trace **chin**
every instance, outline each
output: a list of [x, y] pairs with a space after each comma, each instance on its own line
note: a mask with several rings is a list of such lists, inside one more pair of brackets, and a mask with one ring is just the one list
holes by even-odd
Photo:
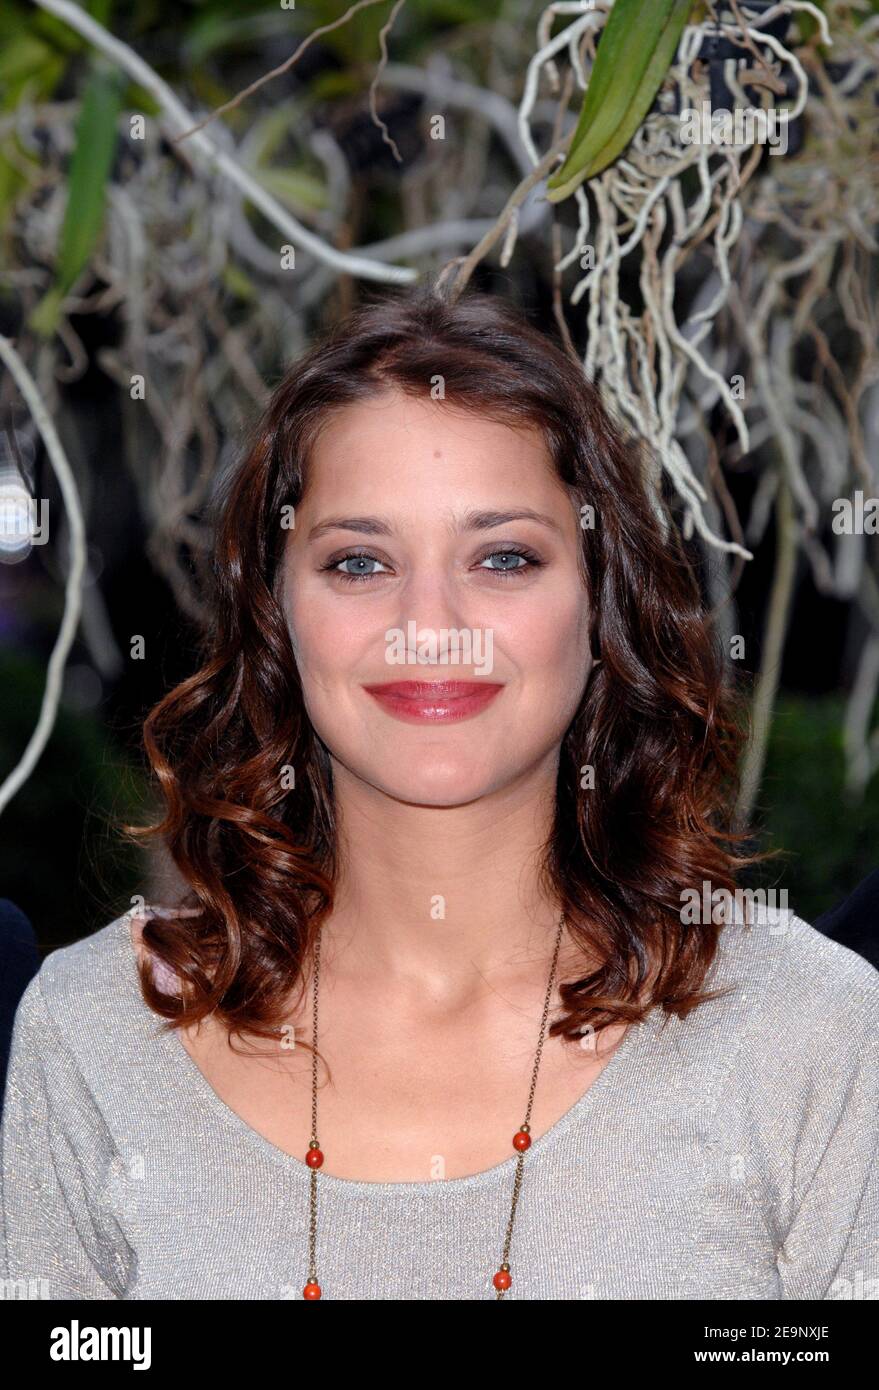
[[499, 780], [487, 773], [480, 775], [472, 766], [452, 768], [442, 768], [432, 765], [425, 769], [410, 768], [410, 775], [389, 781], [385, 778], [378, 779], [372, 783], [386, 794], [403, 803], [437, 807], [452, 807], [468, 804], [496, 789]]
[[485, 795], [488, 789], [483, 787], [475, 790], [469, 788], [458, 792], [436, 792], [428, 788], [416, 787], [397, 789], [382, 789], [402, 804], [440, 809], [450, 809], [470, 804]]

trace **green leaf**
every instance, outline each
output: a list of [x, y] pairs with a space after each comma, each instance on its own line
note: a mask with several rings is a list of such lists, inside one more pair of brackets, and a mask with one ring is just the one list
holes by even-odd
[[5, 92], [7, 86], [36, 74], [52, 55], [52, 51], [48, 45], [30, 33], [22, 32], [15, 36], [0, 49], [0, 81]]
[[354, 70], [328, 70], [317, 74], [309, 83], [309, 93], [316, 100], [329, 101], [355, 95], [362, 90], [362, 80]]
[[231, 295], [239, 300], [252, 301], [258, 296], [256, 286], [248, 275], [232, 262], [228, 262], [223, 269], [221, 276], [222, 283]]
[[13, 110], [25, 100], [36, 101], [48, 99], [57, 87], [66, 65], [66, 58], [28, 34], [20, 34], [11, 42], [5, 45], [0, 33], [0, 110]]
[[86, 266], [98, 241], [103, 226], [106, 184], [112, 164], [117, 138], [117, 120], [121, 105], [122, 84], [117, 74], [102, 72], [93, 77], [86, 90], [76, 128], [76, 139], [68, 180], [68, 195], [60, 241], [55, 284], [33, 312], [30, 322], [34, 330], [49, 336], [57, 325], [61, 302]]
[[327, 206], [327, 193], [324, 184], [317, 178], [303, 170], [292, 168], [260, 168], [252, 171], [254, 176], [260, 184], [295, 212], [303, 210], [319, 210]]
[[570, 195], [584, 181], [599, 173], [621, 155], [647, 114], [671, 64], [686, 22], [693, 8], [693, 0], [617, 0], [604, 26], [573, 142], [563, 166], [547, 181], [547, 198], [556, 203]]

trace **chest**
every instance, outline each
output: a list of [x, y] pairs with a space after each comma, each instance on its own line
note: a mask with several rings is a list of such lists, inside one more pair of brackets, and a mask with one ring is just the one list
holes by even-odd
[[[538, 1028], [512, 1025], [498, 1036], [475, 1028], [469, 1036], [451, 1036], [449, 1030], [377, 1029], [349, 1017], [320, 1041], [317, 1136], [324, 1159], [322, 1171], [340, 1178], [373, 1182], [413, 1182], [470, 1176], [514, 1157], [513, 1136], [525, 1119], [534, 1066]], [[288, 1037], [277, 1045], [260, 1043], [260, 1055], [236, 1053], [219, 1033], [202, 1030], [179, 1039], [218, 1099], [276, 1148], [304, 1160], [312, 1133], [311, 1101], [312, 1063], [310, 1050]], [[595, 1083], [614, 1053], [626, 1029], [618, 1025], [584, 1048], [556, 1037], [544, 1039], [529, 1121], [532, 1140], [549, 1131]]]

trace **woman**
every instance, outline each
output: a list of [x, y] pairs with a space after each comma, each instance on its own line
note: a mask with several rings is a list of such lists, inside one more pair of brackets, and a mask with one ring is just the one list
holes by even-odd
[[145, 1299], [773, 1299], [850, 1297], [877, 1275], [877, 971], [788, 912], [743, 911], [734, 890], [743, 863], [726, 823], [741, 735], [687, 555], [645, 482], [645, 462], [612, 422], [577, 365], [508, 310], [475, 296], [453, 305], [429, 294], [365, 308], [291, 370], [276, 390], [217, 519], [215, 623], [200, 670], [162, 700], [146, 721], [145, 744], [167, 804], [163, 821], [130, 833], [162, 835], [189, 889], [176, 908], [137, 909], [49, 957], [18, 1009], [4, 1139], [5, 1277], [47, 1280], [50, 1297]]

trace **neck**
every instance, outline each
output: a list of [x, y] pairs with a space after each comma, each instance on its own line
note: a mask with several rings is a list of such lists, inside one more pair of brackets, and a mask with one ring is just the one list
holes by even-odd
[[556, 941], [561, 909], [539, 881], [540, 854], [552, 827], [557, 764], [553, 761], [510, 786], [465, 805], [443, 808], [402, 803], [362, 782], [337, 764], [333, 773], [340, 851], [334, 908], [322, 927], [322, 958], [334, 972], [362, 982], [427, 991], [437, 1003], [463, 997], [480, 981], [497, 984], [524, 971], [548, 971]]

